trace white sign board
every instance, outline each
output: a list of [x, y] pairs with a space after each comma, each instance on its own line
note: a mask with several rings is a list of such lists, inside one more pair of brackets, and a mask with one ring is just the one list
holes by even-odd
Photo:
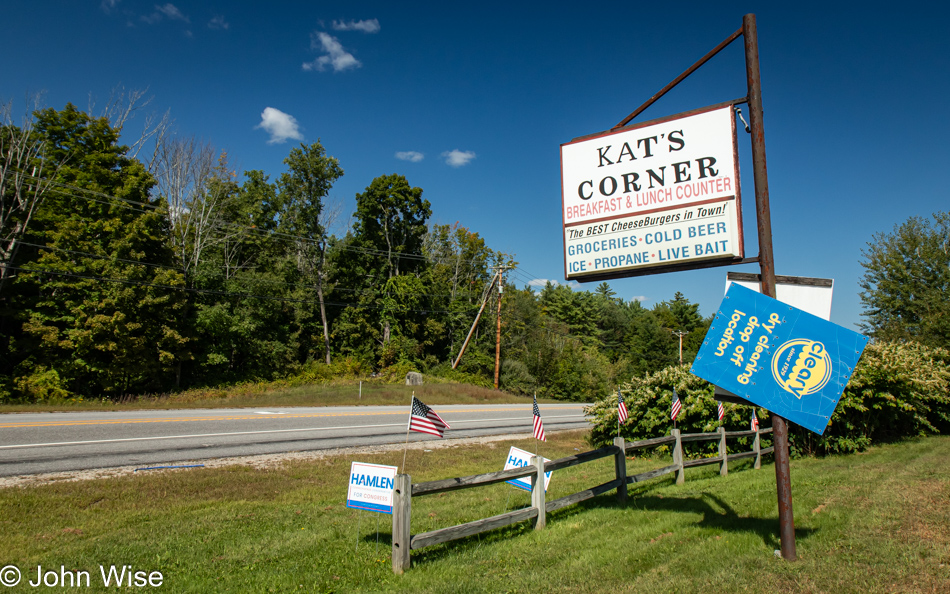
[[[503, 471], [504, 470], [523, 467], [531, 465], [531, 458], [536, 454], [511, 446]], [[506, 482], [514, 486], [527, 491], [531, 491], [531, 481], [530, 477], [517, 478]], [[544, 488], [546, 493], [551, 478], [552, 472], [545, 472]], [[544, 463], [551, 461], [548, 459], [544, 458]]]
[[383, 513], [392, 514], [394, 481], [398, 468], [394, 466], [387, 466], [356, 462], [352, 462], [346, 503], [346, 507]]
[[561, 146], [563, 235], [565, 254], [565, 279], [584, 280], [616, 276], [646, 268], [683, 267], [699, 261], [743, 258], [740, 193], [734, 116], [731, 105], [683, 115], [575, 140]]
[[[828, 279], [784, 276], [776, 276], [776, 300], [830, 321], [833, 292], [833, 279]], [[734, 282], [757, 292], [761, 292], [760, 276], [756, 274], [728, 272], [725, 288], [728, 292], [729, 285]]]

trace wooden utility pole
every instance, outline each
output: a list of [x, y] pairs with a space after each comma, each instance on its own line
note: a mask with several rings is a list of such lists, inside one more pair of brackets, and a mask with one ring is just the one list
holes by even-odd
[[682, 364], [683, 362], [683, 352], [682, 348], [683, 342], [683, 336], [690, 333], [688, 331], [678, 330], [671, 330], [672, 334], [678, 336], [679, 340], [679, 363]]
[[496, 352], [494, 380], [494, 389], [499, 390], [500, 362], [500, 350], [501, 328], [501, 305], [503, 289], [503, 281], [502, 274], [504, 270], [504, 266], [499, 266], [498, 271], [498, 289], [497, 312]]

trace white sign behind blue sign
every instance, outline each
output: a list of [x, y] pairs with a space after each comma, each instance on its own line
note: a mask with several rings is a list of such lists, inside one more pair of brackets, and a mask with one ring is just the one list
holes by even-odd
[[[536, 454], [511, 446], [504, 470], [515, 468], [523, 467], [531, 465], [530, 459]], [[525, 477], [506, 481], [506, 482], [514, 486], [527, 491], [531, 490], [531, 477]], [[550, 481], [552, 472], [545, 472], [544, 488], [546, 493]], [[551, 460], [544, 458], [545, 463]]]
[[847, 383], [867, 343], [867, 337], [736, 284], [731, 284], [691, 368], [693, 374], [747, 399], [751, 402], [819, 434], [823, 433]]
[[352, 462], [347, 496], [346, 507], [384, 513], [392, 515], [394, 480], [398, 467], [357, 462]]

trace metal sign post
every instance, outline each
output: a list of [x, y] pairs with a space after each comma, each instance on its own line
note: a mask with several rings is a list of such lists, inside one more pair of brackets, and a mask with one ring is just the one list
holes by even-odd
[[[756, 207], [762, 294], [776, 298], [775, 278], [764, 133], [756, 21], [754, 13], [743, 16], [742, 31], [745, 51], [751, 135]], [[774, 434], [774, 455], [780, 531], [781, 557], [789, 561], [797, 560], [791, 490], [788, 439], [788, 428], [786, 419], [772, 413], [772, 423]]]

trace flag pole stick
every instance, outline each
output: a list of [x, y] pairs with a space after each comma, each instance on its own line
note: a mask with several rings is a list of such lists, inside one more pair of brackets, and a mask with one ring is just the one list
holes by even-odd
[[[404, 449], [404, 457], [402, 467], [403, 474], [405, 473], [406, 457], [407, 452], [411, 421], [412, 411], [412, 405], [410, 405], [410, 421], [407, 425], [406, 439]], [[412, 397], [411, 404], [414, 399], [414, 391], [412, 391]]]

